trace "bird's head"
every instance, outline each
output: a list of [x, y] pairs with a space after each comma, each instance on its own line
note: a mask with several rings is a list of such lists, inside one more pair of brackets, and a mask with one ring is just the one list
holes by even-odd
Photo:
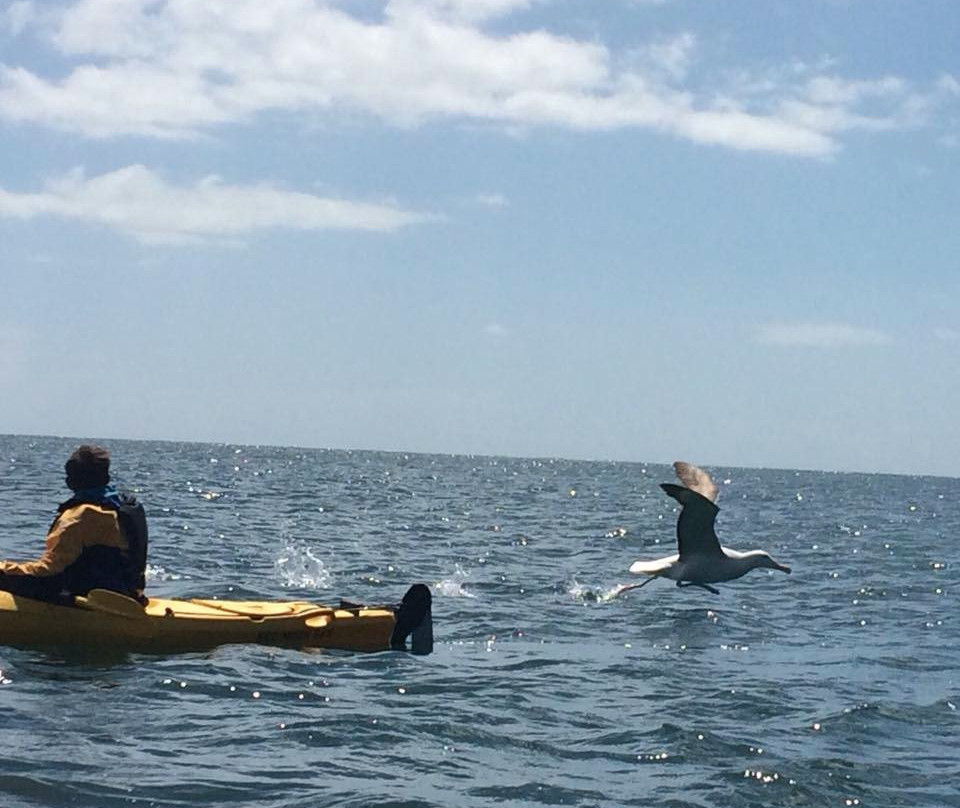
[[756, 556], [756, 566], [778, 570], [788, 574], [791, 573], [791, 568], [776, 561], [769, 554], [762, 552]]

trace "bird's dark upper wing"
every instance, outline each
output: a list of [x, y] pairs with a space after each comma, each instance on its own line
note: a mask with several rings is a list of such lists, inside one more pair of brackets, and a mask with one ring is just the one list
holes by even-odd
[[678, 552], [681, 560], [690, 553], [700, 556], [722, 555], [722, 551], [714, 529], [715, 518], [719, 508], [711, 501], [697, 492], [679, 485], [665, 483], [660, 486], [666, 493], [683, 505], [677, 524]]

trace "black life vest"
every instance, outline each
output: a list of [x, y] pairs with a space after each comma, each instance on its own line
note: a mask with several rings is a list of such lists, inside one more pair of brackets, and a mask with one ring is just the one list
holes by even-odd
[[148, 540], [147, 522], [143, 506], [132, 494], [122, 492], [103, 497], [90, 498], [75, 496], [58, 506], [58, 517], [65, 511], [83, 504], [90, 504], [116, 511], [119, 527], [128, 545], [127, 557], [119, 557], [114, 548], [93, 546], [85, 548], [80, 558], [65, 571], [65, 589], [73, 594], [84, 594], [92, 588], [104, 588], [120, 592], [146, 603], [144, 596]]

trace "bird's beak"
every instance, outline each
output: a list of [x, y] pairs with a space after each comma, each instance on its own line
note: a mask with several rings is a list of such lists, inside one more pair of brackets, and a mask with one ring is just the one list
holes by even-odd
[[766, 553], [761, 560], [761, 566], [777, 570], [789, 574], [792, 572], [790, 567], [779, 563]]

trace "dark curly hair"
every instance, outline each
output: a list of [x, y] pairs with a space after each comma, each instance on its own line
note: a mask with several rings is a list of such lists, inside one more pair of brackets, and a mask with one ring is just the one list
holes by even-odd
[[87, 444], [78, 447], [69, 457], [65, 464], [66, 480], [68, 487], [75, 491], [107, 485], [110, 479], [109, 471], [110, 459], [109, 451], [101, 447]]

